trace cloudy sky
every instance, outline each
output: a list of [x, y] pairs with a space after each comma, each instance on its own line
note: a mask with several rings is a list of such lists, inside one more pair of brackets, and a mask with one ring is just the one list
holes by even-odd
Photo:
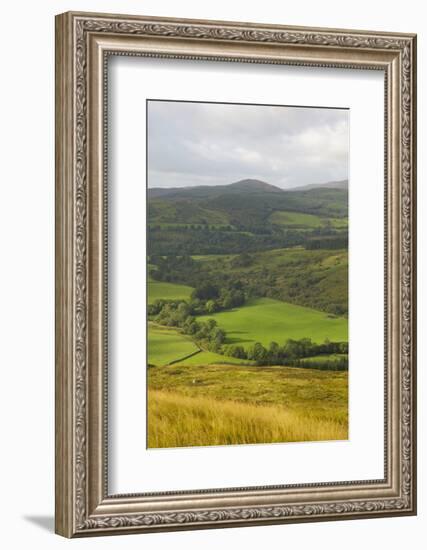
[[282, 188], [346, 179], [348, 174], [349, 134], [348, 110], [308, 108], [158, 101], [148, 101], [148, 187], [180, 187], [202, 185], [222, 185], [248, 178], [260, 179]]

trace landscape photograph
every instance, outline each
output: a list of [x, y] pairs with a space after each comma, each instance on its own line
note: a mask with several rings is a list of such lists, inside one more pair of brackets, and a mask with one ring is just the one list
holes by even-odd
[[207, 446], [348, 440], [348, 376], [349, 354], [348, 321], [348, 222], [349, 110], [335, 108], [155, 100], [147, 100], [147, 310], [145, 331], [147, 342], [147, 445], [151, 449]]

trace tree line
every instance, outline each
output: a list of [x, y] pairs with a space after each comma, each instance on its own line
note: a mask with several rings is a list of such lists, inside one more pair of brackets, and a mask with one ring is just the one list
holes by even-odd
[[[308, 249], [317, 248], [344, 248], [348, 246], [346, 234], [333, 228], [317, 228], [310, 230], [301, 230], [281, 227], [280, 225], [260, 226], [253, 224], [246, 226], [235, 222], [232, 230], [222, 227], [206, 226], [202, 228], [189, 226], [169, 226], [165, 227], [155, 224], [148, 225], [148, 253], [162, 256], [176, 255], [238, 254], [245, 252], [255, 252], [297, 246], [303, 246]], [[319, 235], [331, 238], [316, 239]]]
[[223, 353], [232, 357], [254, 361], [258, 365], [276, 365], [299, 366], [307, 368], [325, 368], [332, 367], [338, 370], [343, 370], [348, 367], [348, 361], [346, 357], [342, 357], [339, 359], [323, 359], [316, 361], [311, 361], [307, 364], [303, 363], [302, 359], [319, 356], [337, 354], [344, 355], [348, 355], [348, 342], [332, 342], [326, 339], [322, 344], [317, 344], [308, 338], [297, 339], [288, 339], [282, 346], [275, 342], [271, 342], [267, 348], [258, 342], [252, 345], [246, 351], [243, 346], [235, 345], [228, 345], [224, 346]]
[[198, 295], [203, 294], [203, 298], [194, 298], [189, 304], [185, 301], [157, 300], [148, 306], [148, 316], [157, 323], [166, 326], [179, 328], [183, 333], [189, 336], [202, 348], [223, 355], [253, 362], [258, 366], [277, 365], [295, 366], [302, 368], [314, 368], [326, 370], [346, 370], [348, 366], [348, 361], [346, 357], [335, 359], [328, 358], [306, 362], [302, 359], [324, 355], [338, 354], [343, 355], [348, 354], [348, 342], [332, 342], [328, 340], [320, 344], [313, 343], [310, 338], [294, 339], [288, 339], [282, 346], [275, 342], [271, 342], [268, 347], [264, 347], [261, 343], [257, 342], [246, 350], [242, 345], [226, 344], [226, 332], [220, 328], [214, 319], [199, 320], [193, 315], [200, 310], [201, 304], [207, 305], [212, 298], [213, 289], [206, 288], [198, 290]]
[[314, 250], [327, 249], [331, 250], [342, 249], [348, 249], [348, 234], [346, 233], [345, 235], [332, 238], [314, 239], [309, 240], [304, 243], [304, 248], [308, 250]]
[[183, 301], [156, 300], [154, 303], [148, 306], [148, 313], [149, 317], [159, 324], [170, 327], [177, 327], [185, 334], [190, 336], [199, 346], [216, 353], [221, 353], [226, 337], [225, 331], [219, 328], [215, 319], [210, 319], [203, 321], [198, 320], [191, 314], [195, 312], [187, 302]]

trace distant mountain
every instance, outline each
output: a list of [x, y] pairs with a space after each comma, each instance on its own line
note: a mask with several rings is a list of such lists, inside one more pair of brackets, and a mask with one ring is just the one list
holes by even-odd
[[338, 218], [348, 216], [348, 192], [346, 188], [341, 189], [318, 185], [308, 189], [284, 190], [259, 180], [250, 179], [219, 186], [203, 186], [167, 189], [148, 189], [148, 220], [150, 224], [201, 224], [223, 226], [229, 225], [244, 231], [263, 233], [266, 227], [271, 227], [271, 216], [278, 211], [297, 212], [325, 217]]
[[318, 184], [309, 184], [302, 186], [287, 189], [287, 191], [306, 191], [323, 188], [335, 189], [348, 190], [348, 179], [345, 180], [335, 181]]
[[244, 179], [233, 183], [225, 185], [207, 186], [199, 186], [176, 188], [154, 188], [148, 189], [148, 194], [149, 198], [166, 198], [170, 199], [191, 198], [208, 198], [230, 193], [235, 193], [244, 191], [246, 193], [272, 193], [283, 192], [280, 188], [257, 179]]
[[238, 191], [242, 190], [246, 192], [282, 192], [283, 190], [278, 187], [257, 179], [244, 179], [225, 186], [225, 187], [232, 191]]
[[162, 198], [173, 199], [206, 199], [216, 197], [221, 195], [242, 192], [247, 194], [297, 192], [315, 190], [327, 189], [348, 190], [348, 180], [333, 181], [319, 184], [308, 184], [293, 188], [283, 189], [261, 180], [253, 179], [243, 179], [233, 183], [224, 185], [210, 185], [174, 188], [148, 188], [148, 195], [150, 199]]

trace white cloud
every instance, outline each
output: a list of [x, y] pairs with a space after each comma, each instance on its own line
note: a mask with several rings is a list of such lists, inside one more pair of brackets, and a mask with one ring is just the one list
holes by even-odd
[[148, 129], [149, 187], [165, 187], [225, 184], [244, 178], [258, 178], [284, 188], [309, 183], [317, 183], [348, 178], [348, 111], [339, 109], [301, 108], [292, 107], [150, 101], [148, 110], [149, 116]]

